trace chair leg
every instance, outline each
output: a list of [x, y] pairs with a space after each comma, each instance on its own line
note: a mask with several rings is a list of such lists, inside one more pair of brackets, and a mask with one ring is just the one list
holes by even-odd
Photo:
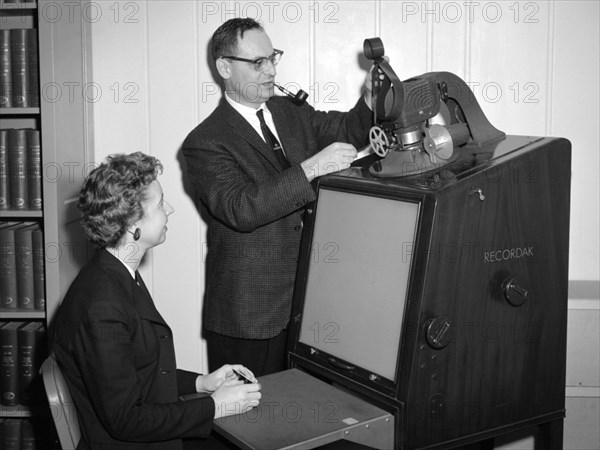
[[535, 450], [563, 450], [564, 419], [559, 419], [553, 421], [541, 424], [538, 428], [538, 433], [535, 442]]

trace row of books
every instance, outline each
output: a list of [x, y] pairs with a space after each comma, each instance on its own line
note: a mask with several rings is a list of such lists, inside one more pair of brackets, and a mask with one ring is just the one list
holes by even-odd
[[35, 443], [34, 423], [30, 420], [22, 419], [5, 419], [0, 422], [0, 429], [2, 432], [2, 449], [21, 450], [27, 450], [36, 448]]
[[6, 419], [0, 419], [0, 447], [4, 450], [33, 450], [38, 449], [43, 450], [60, 449], [55, 432], [51, 427], [52, 424], [40, 419], [26, 419], [8, 418]]
[[0, 108], [39, 107], [40, 103], [39, 94], [38, 41], [37, 29], [32, 28], [0, 29]]
[[34, 405], [47, 404], [42, 379], [39, 372], [42, 363], [47, 355], [45, 326], [42, 321], [8, 321], [0, 324], [0, 345], [2, 353], [2, 360], [0, 376], [0, 386], [1, 404], [5, 406]]
[[27, 128], [13, 129], [0, 129], [0, 210], [42, 210], [42, 176], [40, 133], [38, 129]]
[[39, 224], [31, 222], [0, 222], [0, 309], [22, 309], [45, 310], [44, 242], [42, 232]]

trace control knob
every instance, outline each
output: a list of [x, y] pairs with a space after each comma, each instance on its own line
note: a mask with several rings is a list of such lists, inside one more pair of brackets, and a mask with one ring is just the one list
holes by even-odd
[[428, 320], [425, 324], [425, 331], [427, 344], [434, 349], [441, 349], [446, 347], [451, 342], [453, 333], [451, 331], [453, 326], [449, 319], [443, 316], [439, 316]]
[[502, 284], [502, 290], [505, 298], [512, 306], [521, 306], [528, 300], [531, 298], [531, 289], [528, 280], [521, 276], [515, 275], [504, 280]]

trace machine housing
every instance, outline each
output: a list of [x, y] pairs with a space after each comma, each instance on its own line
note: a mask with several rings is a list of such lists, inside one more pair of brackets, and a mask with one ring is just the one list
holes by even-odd
[[364, 160], [344, 172], [319, 179], [316, 202], [307, 212], [290, 329], [289, 366], [299, 368], [343, 388], [395, 415], [395, 449], [449, 448], [480, 441], [528, 427], [535, 427], [543, 448], [562, 448], [562, 423], [564, 418], [571, 146], [567, 139], [507, 136], [482, 146], [464, 147], [454, 160], [438, 169], [403, 177], [376, 177], [370, 169], [373, 161]]

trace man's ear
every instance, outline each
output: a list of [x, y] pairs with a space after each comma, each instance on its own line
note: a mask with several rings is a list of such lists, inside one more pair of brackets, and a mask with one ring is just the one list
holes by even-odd
[[220, 76], [224, 79], [229, 79], [231, 76], [230, 68], [231, 69], [229, 62], [228, 62], [221, 58], [220, 58], [216, 60], [216, 68]]

